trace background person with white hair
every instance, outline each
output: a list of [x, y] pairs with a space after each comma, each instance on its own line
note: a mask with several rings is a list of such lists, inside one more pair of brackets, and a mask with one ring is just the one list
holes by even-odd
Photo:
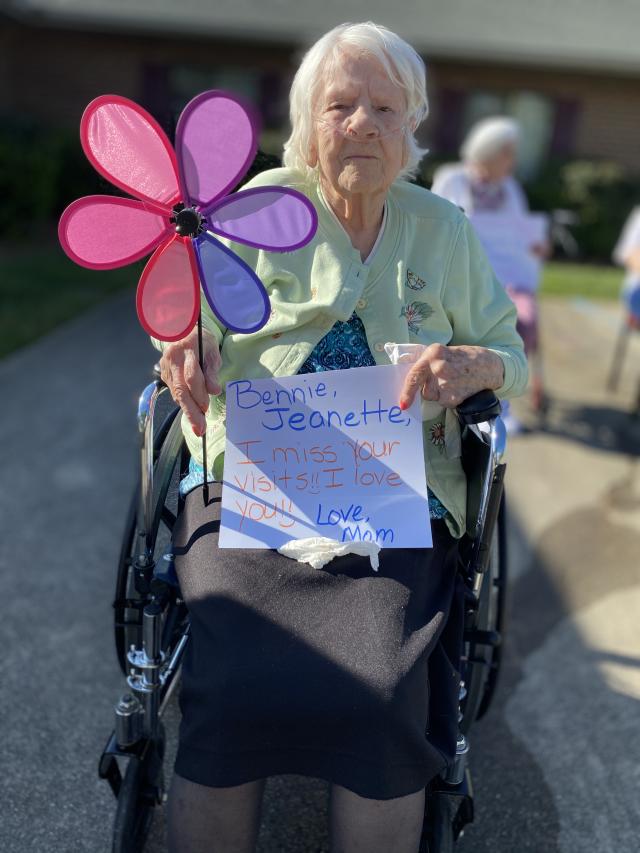
[[519, 126], [515, 120], [505, 117], [491, 117], [480, 121], [472, 127], [460, 149], [462, 163], [444, 165], [438, 169], [434, 175], [432, 191], [459, 206], [468, 214], [479, 211], [495, 211], [521, 213], [529, 208], [523, 191], [513, 174], [516, 163], [518, 141], [520, 134]]
[[[478, 122], [471, 128], [460, 149], [462, 162], [441, 166], [434, 174], [432, 192], [458, 205], [469, 216], [486, 213], [516, 217], [528, 214], [528, 204], [525, 193], [514, 175], [520, 131], [518, 123], [509, 117], [489, 117]], [[550, 251], [546, 241], [536, 242], [511, 255], [507, 267], [497, 259], [502, 254], [500, 245], [492, 246], [490, 240], [482, 242], [491, 263], [500, 274], [501, 281], [516, 306], [518, 317], [517, 329], [524, 341], [525, 351], [530, 360], [532, 401], [534, 409], [541, 410], [545, 402], [541, 361], [539, 349], [537, 292], [538, 276], [531, 276], [530, 254], [544, 259]], [[507, 401], [503, 406], [503, 417], [510, 433], [520, 430], [520, 423], [511, 412]]]
[[[248, 853], [255, 847], [265, 777], [288, 773], [324, 778], [331, 783], [330, 822], [333, 849], [348, 853], [416, 853], [423, 825], [425, 787], [455, 755], [464, 605], [463, 583], [456, 570], [457, 543], [465, 527], [466, 483], [456, 443], [460, 427], [446, 412], [477, 391], [490, 387], [505, 397], [523, 392], [527, 369], [513, 306], [495, 277], [471, 227], [458, 208], [403, 179], [416, 169], [422, 154], [413, 133], [427, 113], [424, 63], [412, 47], [386, 28], [368, 23], [341, 25], [324, 36], [305, 54], [290, 94], [292, 133], [285, 147], [285, 167], [258, 175], [248, 186], [276, 184], [303, 191], [318, 210], [318, 230], [312, 242], [294, 253], [277, 254], [234, 244], [233, 249], [258, 273], [269, 293], [272, 311], [265, 328], [246, 336], [222, 328], [203, 301], [204, 375], [198, 366], [197, 333], [162, 348], [161, 373], [184, 413], [182, 425], [192, 458], [192, 473], [182, 485], [186, 503], [174, 530], [173, 550], [181, 591], [191, 616], [191, 635], [183, 663], [180, 740], [169, 802], [169, 842], [172, 853], [218, 850], [227, 853]], [[225, 444], [224, 384], [234, 380], [389, 364], [386, 343], [424, 345], [400, 392], [399, 407], [407, 408], [419, 392], [434, 405], [423, 429], [428, 490], [434, 548], [381, 548], [378, 573], [373, 573], [368, 558], [354, 554], [337, 557], [320, 571], [272, 550], [218, 549], [221, 462]], [[201, 440], [206, 432], [211, 501], [203, 503]], [[411, 520], [416, 526], [428, 523], [425, 515]]]

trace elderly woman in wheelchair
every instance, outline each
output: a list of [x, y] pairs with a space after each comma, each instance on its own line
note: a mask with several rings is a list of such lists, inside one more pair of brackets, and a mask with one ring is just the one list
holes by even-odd
[[[515, 313], [459, 208], [406, 181], [422, 158], [413, 133], [427, 113], [424, 65], [414, 50], [394, 33], [371, 23], [339, 26], [320, 39], [305, 56], [291, 87], [292, 134], [285, 146], [284, 167], [258, 175], [250, 185], [277, 184], [305, 192], [318, 211], [319, 229], [309, 246], [285, 256], [233, 245], [264, 282], [273, 307], [269, 323], [260, 332], [243, 336], [222, 328], [203, 302], [204, 371], [199, 368], [196, 333], [161, 348], [160, 377], [142, 400], [143, 480], [131, 514], [120, 566], [116, 634], [122, 664], [128, 656], [130, 693], [117, 706], [117, 729], [102, 759], [101, 770], [119, 796], [115, 849], [137, 849], [144, 834], [151, 802], [162, 795], [161, 768], [164, 746], [160, 717], [181, 663], [181, 725], [175, 770], [167, 804], [170, 851], [249, 851], [255, 848], [265, 778], [298, 773], [330, 782], [330, 831], [335, 851], [448, 850], [469, 814], [470, 794], [465, 782], [466, 730], [487, 706], [496, 670], [503, 589], [497, 538], [504, 442], [496, 396], [521, 394], [528, 378], [522, 343], [515, 330]], [[335, 558], [320, 572], [271, 550], [219, 549], [220, 475], [225, 436], [224, 387], [234, 379], [277, 376], [390, 363], [383, 343], [422, 344], [402, 389], [398, 405], [405, 409], [419, 393], [429, 404], [424, 435], [433, 549], [381, 549], [379, 571], [373, 574], [367, 558], [352, 554]], [[153, 426], [155, 399], [165, 384], [182, 412], [181, 425], [171, 412], [163, 427]], [[209, 502], [203, 501], [202, 435], [207, 443]], [[121, 780], [115, 755], [130, 755], [134, 769]], [[172, 508], [168, 498], [178, 478], [182, 481]], [[179, 587], [168, 577], [175, 566]]]

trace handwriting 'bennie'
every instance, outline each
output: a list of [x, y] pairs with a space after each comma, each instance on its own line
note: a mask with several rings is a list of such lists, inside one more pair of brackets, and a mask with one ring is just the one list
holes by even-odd
[[[274, 432], [287, 427], [296, 431], [303, 431], [308, 428], [313, 429], [338, 427], [355, 428], [368, 425], [372, 421], [378, 424], [388, 423], [394, 425], [408, 426], [412, 420], [396, 405], [384, 406], [380, 397], [374, 402], [364, 399], [357, 411], [350, 410], [346, 412], [331, 408], [323, 410], [306, 408], [292, 412], [292, 408], [299, 405], [295, 399], [295, 393], [305, 390], [297, 387], [288, 391], [279, 388], [274, 392], [260, 392], [254, 389], [250, 380], [239, 380], [227, 384], [227, 394], [231, 390], [239, 409], [252, 409], [261, 405], [264, 416], [261, 421], [263, 427]], [[269, 405], [273, 402], [277, 402], [281, 394], [286, 396], [289, 405]]]

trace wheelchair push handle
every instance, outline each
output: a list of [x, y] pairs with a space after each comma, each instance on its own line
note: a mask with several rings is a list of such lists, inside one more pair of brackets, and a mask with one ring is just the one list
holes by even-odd
[[473, 394], [457, 406], [456, 410], [459, 418], [462, 424], [467, 425], [476, 424], [487, 421], [498, 416], [501, 411], [501, 405], [493, 390], [486, 389]]

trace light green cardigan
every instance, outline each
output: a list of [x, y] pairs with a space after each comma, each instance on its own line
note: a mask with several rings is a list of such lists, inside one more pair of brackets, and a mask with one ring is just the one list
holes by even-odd
[[[222, 328], [203, 298], [203, 326], [215, 336], [222, 351], [221, 383], [242, 378], [295, 375], [314, 348], [337, 320], [347, 321], [354, 310], [363, 322], [371, 352], [377, 364], [390, 364], [384, 349], [385, 342], [410, 343], [472, 344], [489, 348], [503, 358], [505, 379], [498, 395], [505, 398], [523, 393], [527, 380], [527, 365], [521, 339], [515, 330], [516, 309], [495, 277], [465, 215], [455, 206], [423, 189], [400, 180], [388, 191], [386, 228], [370, 265], [366, 265], [318, 192], [318, 186], [291, 169], [277, 169], [259, 174], [246, 187], [268, 185], [291, 186], [308, 196], [317, 210], [319, 222], [316, 236], [307, 246], [292, 253], [271, 253], [224, 241], [254, 269], [266, 287], [272, 306], [270, 319], [260, 331], [245, 336]], [[447, 450], [457, 442], [443, 439], [445, 414], [444, 409], [423, 424], [428, 486], [450, 512], [449, 526], [456, 537], [461, 535], [465, 527], [466, 484], [459, 458]], [[207, 417], [207, 454], [217, 478], [221, 478], [225, 438], [225, 396], [212, 397]], [[195, 436], [183, 416], [183, 433], [192, 456], [202, 464], [202, 440]], [[447, 418], [447, 429], [456, 429], [453, 418]], [[154, 345], [161, 350], [163, 344], [153, 339]]]

